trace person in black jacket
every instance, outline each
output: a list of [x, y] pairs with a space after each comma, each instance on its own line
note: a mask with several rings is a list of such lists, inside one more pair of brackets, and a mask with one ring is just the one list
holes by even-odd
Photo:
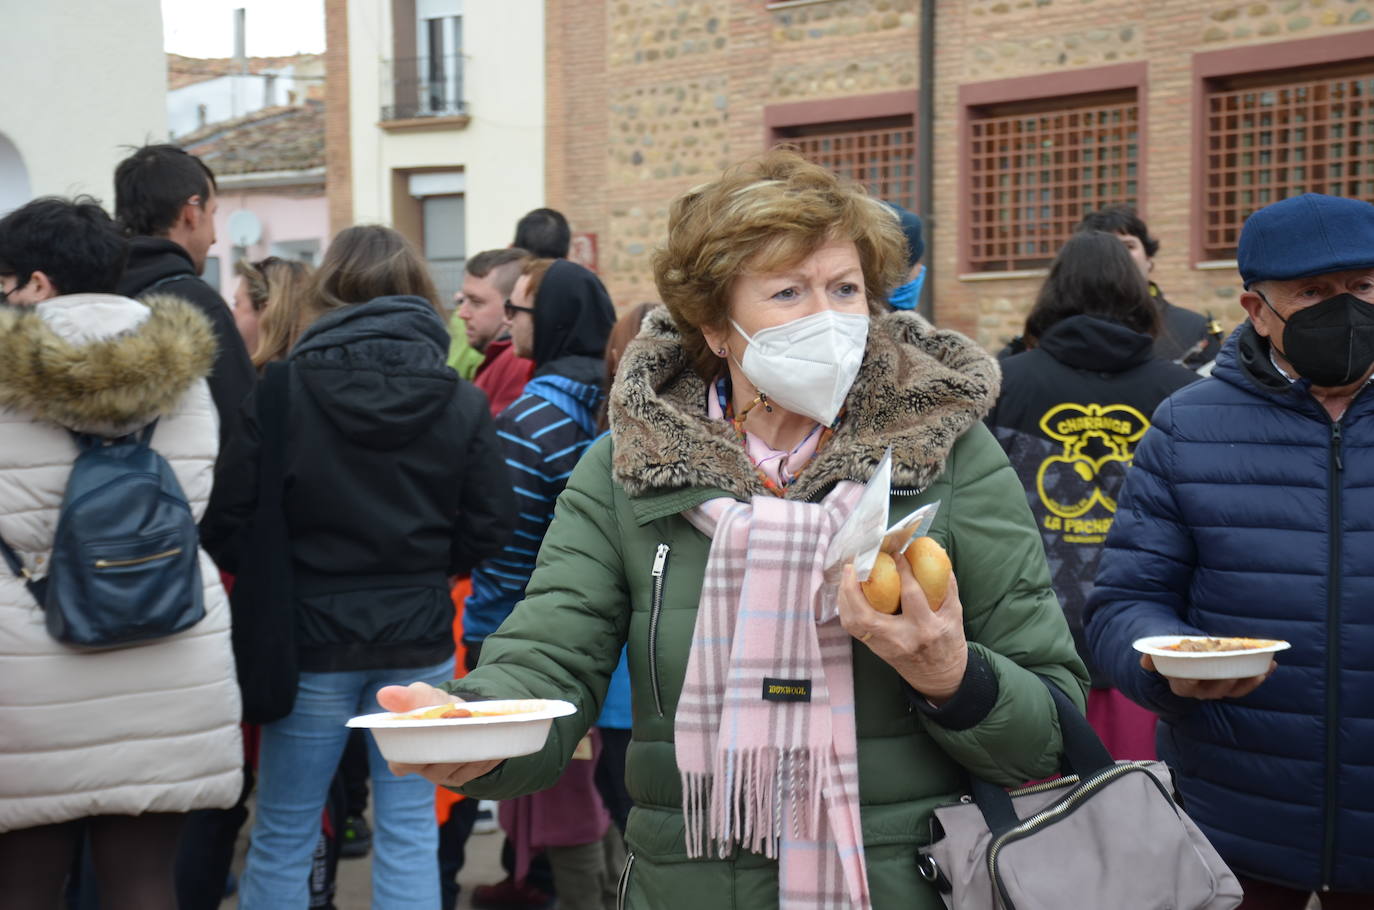
[[221, 451], [238, 432], [241, 406], [253, 388], [256, 375], [231, 311], [220, 293], [199, 277], [215, 239], [214, 216], [218, 207], [214, 174], [197, 158], [174, 145], [146, 145], [120, 163], [115, 170], [115, 216], [132, 238], [129, 259], [117, 289], [121, 295], [138, 298], [153, 292], [176, 295], [194, 305], [210, 319], [219, 349], [208, 382], [219, 415]]
[[[241, 408], [257, 377], [230, 309], [218, 292], [198, 277], [215, 240], [214, 216], [218, 207], [214, 174], [197, 158], [175, 146], [163, 144], [140, 147], [115, 168], [115, 216], [131, 239], [130, 253], [116, 290], [122, 295], [137, 298], [167, 293], [184, 299], [208, 317], [218, 347], [207, 383], [219, 418], [219, 453], [242, 432]], [[236, 834], [246, 812], [242, 801], [231, 810], [199, 810], [190, 814], [183, 833], [177, 865], [178, 901], [183, 910], [213, 910], [223, 896]], [[201, 524], [203, 537], [218, 519], [214, 492]]]
[[[424, 263], [399, 234], [387, 227], [347, 228], [333, 242], [316, 277], [312, 302], [321, 313], [290, 353], [284, 512], [291, 549], [300, 679], [294, 708], [286, 718], [263, 726], [255, 824], [239, 897], [241, 908], [306, 907], [308, 872], [326, 794], [349, 732], [343, 723], [352, 715], [380, 711], [374, 693], [387, 683], [452, 679], [454, 610], [447, 580], [501, 550], [512, 530], [515, 511], [511, 483], [483, 394], [446, 365], [449, 340]], [[433, 788], [421, 779], [394, 777], [369, 737], [374, 806], [373, 903], [377, 907], [437, 907], [439, 903]], [[237, 528], [254, 507], [259, 429], [249, 415], [243, 441], [231, 448], [219, 471], [226, 530]], [[206, 542], [230, 570], [237, 569], [238, 534]]]
[[1160, 318], [1145, 281], [1124, 246], [1110, 233], [1092, 231], [1074, 234], [1059, 253], [1027, 319], [1027, 331], [1039, 341], [1035, 349], [1003, 359], [1003, 390], [987, 421], [1021, 479], [1045, 544], [1056, 590], [1094, 684], [1089, 694], [1089, 718], [1117, 758], [1153, 758], [1154, 717], [1110, 688], [1090, 659], [1083, 635], [1083, 612], [1134, 447], [1150, 426], [1151, 413], [1168, 395], [1199, 378], [1185, 367], [1151, 356]]
[[1159, 249], [1159, 240], [1149, 234], [1147, 226], [1131, 206], [1113, 205], [1087, 215], [1076, 227], [1075, 231], [1100, 231], [1115, 235], [1125, 246], [1135, 264], [1147, 280], [1149, 292], [1161, 318], [1154, 344], [1154, 356], [1174, 362], [1198, 371], [1214, 361], [1220, 350], [1223, 334], [1219, 322], [1209, 314], [1204, 315], [1170, 303], [1150, 276], [1153, 269], [1153, 260]]

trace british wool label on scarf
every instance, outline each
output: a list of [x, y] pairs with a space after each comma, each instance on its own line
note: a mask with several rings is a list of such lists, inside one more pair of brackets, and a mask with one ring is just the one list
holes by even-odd
[[762, 683], [762, 698], [767, 701], [794, 702], [811, 702], [811, 679], [781, 679], [764, 677]]

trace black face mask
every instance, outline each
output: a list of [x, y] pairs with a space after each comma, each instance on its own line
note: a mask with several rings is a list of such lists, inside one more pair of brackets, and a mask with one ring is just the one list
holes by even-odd
[[1374, 363], [1374, 305], [1346, 292], [1297, 311], [1285, 320], [1262, 294], [1258, 295], [1284, 324], [1282, 354], [1300, 375], [1318, 387], [1339, 388], [1360, 380]]

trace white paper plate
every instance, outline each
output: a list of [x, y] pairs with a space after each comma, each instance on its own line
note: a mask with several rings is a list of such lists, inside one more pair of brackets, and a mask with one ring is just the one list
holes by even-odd
[[1239, 636], [1210, 636], [1162, 635], [1138, 639], [1133, 644], [1134, 650], [1152, 656], [1157, 671], [1164, 676], [1183, 679], [1241, 679], [1262, 675], [1267, 671], [1273, 654], [1291, 647], [1287, 641], [1271, 640], [1264, 646], [1242, 650], [1218, 652], [1179, 652], [1167, 648], [1184, 640]]
[[526, 699], [465, 703], [469, 707], [512, 712], [493, 716], [441, 719], [408, 719], [389, 712], [354, 717], [347, 722], [347, 727], [371, 729], [383, 756], [390, 762], [413, 764], [452, 763], [511, 758], [539, 751], [546, 741], [552, 719], [574, 713], [575, 707], [569, 701]]

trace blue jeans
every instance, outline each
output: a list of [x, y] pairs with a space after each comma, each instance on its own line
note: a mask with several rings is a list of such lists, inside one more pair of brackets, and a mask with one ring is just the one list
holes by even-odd
[[[239, 906], [243, 910], [304, 910], [308, 905], [308, 878], [328, 791], [350, 732], [343, 722], [355, 715], [381, 711], [374, 695], [381, 686], [421, 681], [436, 685], [453, 677], [452, 660], [430, 668], [302, 673], [292, 714], [262, 728], [256, 807], [250, 847], [240, 889]], [[417, 776], [392, 776], [371, 735], [367, 736], [373, 797], [372, 907], [376, 910], [435, 910], [440, 904], [434, 785]]]

